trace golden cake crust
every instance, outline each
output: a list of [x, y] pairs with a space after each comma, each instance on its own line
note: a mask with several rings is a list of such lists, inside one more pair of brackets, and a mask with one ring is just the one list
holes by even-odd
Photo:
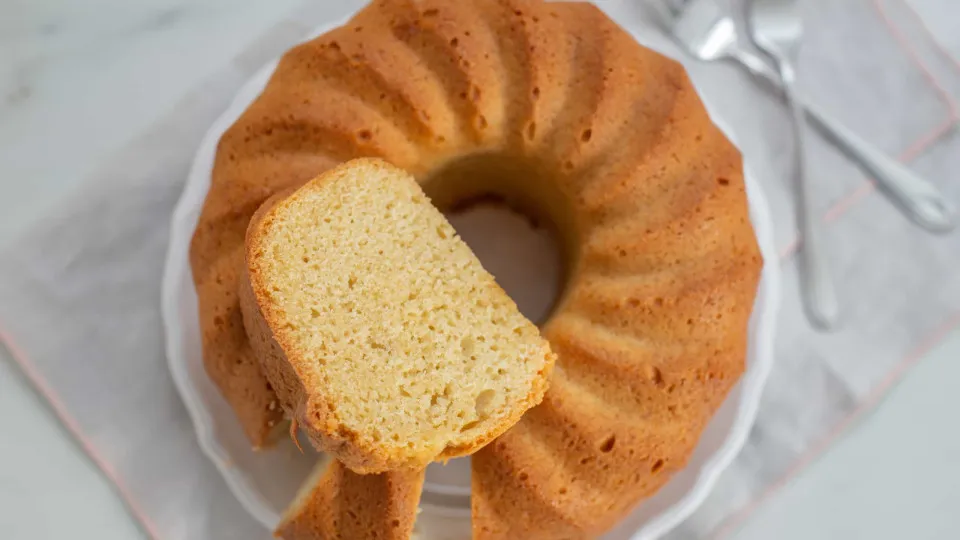
[[423, 480], [423, 471], [403, 471], [365, 475], [356, 474], [337, 461], [331, 461], [316, 478], [316, 483], [307, 485], [302, 496], [285, 515], [274, 533], [276, 537], [286, 540], [405, 540], [411, 538]]
[[[762, 263], [750, 222], [739, 153], [712, 123], [680, 65], [640, 46], [592, 5], [531, 0], [385, 0], [372, 3], [345, 26], [289, 51], [261, 96], [221, 139], [211, 186], [193, 243], [192, 260], [198, 291], [207, 370], [236, 409], [255, 443], [269, 421], [269, 390], [261, 372], [241, 369], [249, 344], [243, 331], [222, 321], [238, 321], [243, 234], [254, 211], [270, 194], [301, 183], [348, 159], [374, 155], [412, 172], [441, 206], [488, 189], [538, 209], [556, 223], [567, 252], [569, 275], [566, 291], [542, 331], [559, 357], [544, 401], [505, 434], [473, 456], [473, 517], [475, 538], [578, 538], [600, 534], [661, 486], [686, 463], [705, 425], [743, 372], [749, 320]], [[487, 186], [438, 181], [437, 173], [473, 155], [482, 168], [488, 160], [522, 164], [536, 174], [511, 176]], [[260, 389], [263, 398], [246, 400], [250, 388]]]

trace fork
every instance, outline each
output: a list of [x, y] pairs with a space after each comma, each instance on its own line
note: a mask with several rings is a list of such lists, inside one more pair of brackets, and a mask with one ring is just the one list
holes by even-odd
[[789, 16], [794, 12], [796, 0], [749, 0], [749, 16], [745, 17], [750, 33], [756, 45], [768, 58], [779, 73], [783, 96], [790, 112], [794, 146], [791, 171], [797, 209], [796, 213], [799, 229], [803, 235], [803, 246], [799, 253], [800, 275], [805, 310], [809, 320], [819, 329], [831, 329], [836, 323], [839, 309], [833, 285], [824, 255], [820, 224], [814, 215], [811, 203], [812, 187], [808, 177], [805, 156], [805, 137], [803, 121], [803, 110], [796, 96], [794, 64], [802, 33], [801, 18]]
[[[944, 233], [953, 229], [955, 222], [955, 212], [952, 206], [933, 185], [863, 139], [808, 101], [800, 99], [801, 105], [807, 119], [848, 158], [874, 179], [881, 192], [908, 217], [918, 225], [931, 232]], [[757, 55], [738, 45], [735, 21], [719, 7], [716, 0], [655, 0], [652, 5], [665, 32], [692, 57], [702, 61], [733, 61], [741, 64], [767, 85], [782, 93], [783, 89], [779, 72]], [[780, 15], [800, 18], [798, 13], [784, 12]]]

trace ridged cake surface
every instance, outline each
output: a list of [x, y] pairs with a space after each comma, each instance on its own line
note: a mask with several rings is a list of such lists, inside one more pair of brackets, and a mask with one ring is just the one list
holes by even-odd
[[355, 473], [336, 460], [323, 460], [316, 468], [282, 518], [275, 535], [289, 540], [303, 539], [332, 540], [405, 540], [411, 537], [424, 476], [422, 471], [401, 471], [362, 475]]
[[685, 465], [702, 431], [744, 369], [748, 324], [762, 263], [750, 222], [739, 153], [712, 123], [680, 65], [639, 45], [592, 4], [527, 0], [385, 0], [372, 3], [344, 26], [287, 52], [264, 91], [220, 141], [210, 189], [192, 245], [192, 264], [199, 297], [206, 369], [236, 411], [254, 445], [264, 445], [279, 416], [274, 394], [259, 370], [242, 325], [238, 298], [245, 226], [261, 203], [277, 191], [300, 185], [323, 171], [354, 157], [380, 157], [413, 173], [441, 209], [478, 195], [494, 193], [554, 225], [566, 257], [567, 285], [543, 331], [558, 357], [547, 394], [515, 427], [473, 456], [473, 503], [474, 538], [580, 538], [601, 534]]

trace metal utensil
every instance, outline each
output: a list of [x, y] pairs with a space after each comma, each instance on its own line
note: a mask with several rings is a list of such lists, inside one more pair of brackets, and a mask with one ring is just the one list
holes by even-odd
[[[865, 173], [874, 178], [882, 193], [916, 224], [930, 231], [940, 233], [952, 230], [955, 224], [955, 212], [952, 206], [934, 186], [845, 127], [811, 103], [800, 99], [807, 119], [850, 160], [858, 164]], [[735, 21], [721, 9], [715, 0], [656, 0], [653, 5], [666, 32], [693, 57], [703, 61], [725, 60], [739, 62], [768, 86], [782, 93], [779, 72], [758, 56], [738, 45]], [[799, 21], [801, 17], [796, 10], [768, 9], [759, 10], [753, 26], [759, 29], [775, 28], [789, 28], [794, 20]], [[763, 30], [775, 44], [797, 39], [788, 32]]]
[[[780, 74], [773, 70], [766, 61], [738, 46], [735, 21], [723, 12], [714, 0], [667, 0], [654, 6], [659, 8], [661, 21], [674, 39], [695, 58], [704, 61], [736, 61], [746, 66], [751, 72], [762, 75], [763, 79], [782, 92], [789, 102], [796, 104], [790, 84], [782, 85]], [[816, 327], [826, 329], [835, 323], [839, 310], [835, 295], [825, 261], [821, 255], [821, 238], [818, 221], [812, 217], [807, 209], [809, 198], [806, 184], [803, 180], [803, 149], [799, 107], [793, 106], [795, 148], [793, 178], [797, 193], [796, 201], [799, 230], [805, 235], [805, 242], [801, 251], [801, 283], [803, 303], [808, 318]]]
[[[800, 18], [788, 15], [794, 10], [795, 0], [750, 0], [750, 15], [747, 19], [751, 34], [759, 49], [767, 54], [772, 63], [779, 72], [783, 95], [791, 114], [794, 149], [791, 178], [795, 191], [796, 212], [799, 229], [803, 235], [803, 245], [800, 251], [801, 283], [805, 308], [810, 321], [820, 329], [829, 329], [835, 325], [839, 311], [836, 295], [824, 256], [820, 222], [815, 216], [811, 203], [812, 187], [806, 172], [803, 111], [795, 93], [795, 71], [793, 65], [802, 35], [802, 23]], [[765, 24], [757, 20], [757, 15], [772, 16]], [[774, 17], [770, 14], [775, 11], [779, 13]]]

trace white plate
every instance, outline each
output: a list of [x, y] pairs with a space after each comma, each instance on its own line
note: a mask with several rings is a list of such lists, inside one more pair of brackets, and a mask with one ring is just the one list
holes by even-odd
[[[162, 308], [169, 365], [175, 383], [192, 418], [202, 450], [213, 461], [240, 502], [263, 525], [272, 529], [314, 461], [299, 454], [287, 440], [274, 451], [253, 453], [233, 413], [205, 373], [202, 361], [196, 295], [188, 262], [188, 248], [209, 184], [216, 145], [222, 133], [232, 124], [260, 92], [276, 66], [274, 62], [264, 67], [244, 85], [226, 112], [212, 126], [200, 145], [182, 196], [174, 212], [162, 291]], [[768, 205], [758, 182], [748, 174], [746, 182], [751, 218], [766, 263], [750, 324], [747, 370], [708, 426], [686, 468], [674, 476], [655, 496], [645, 501], [613, 531], [603, 537], [612, 540], [650, 540], [660, 536], [682, 522], [702, 503], [721, 473], [739, 452], [753, 423], [765, 381], [771, 366], [775, 319], [779, 303], [780, 277]], [[424, 537], [459, 539], [469, 538], [469, 515], [464, 511], [427, 505], [418, 518], [418, 529]], [[432, 468], [429, 475], [434, 496], [442, 496], [443, 488], [436, 485], [447, 483], [450, 496], [460, 491], [455, 485], [464, 486], [465, 460], [456, 460], [446, 468]], [[344, 22], [336, 21], [317, 29], [315, 36]], [[715, 120], [723, 129], [724, 123], [711, 108]]]

